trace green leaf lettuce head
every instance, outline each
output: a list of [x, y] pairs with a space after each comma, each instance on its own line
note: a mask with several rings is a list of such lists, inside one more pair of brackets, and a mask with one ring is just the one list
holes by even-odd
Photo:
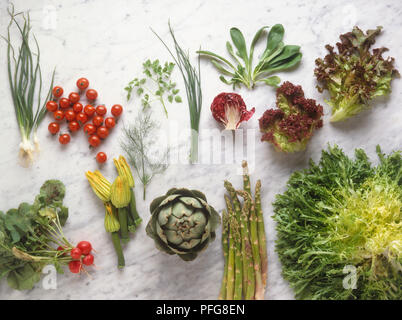
[[381, 54], [389, 49], [383, 47], [374, 49], [370, 53], [370, 47], [374, 44], [376, 36], [380, 34], [382, 27], [378, 27], [374, 30], [369, 30], [365, 33], [356, 26], [352, 31], [339, 36], [341, 41], [336, 44], [338, 51], [337, 53], [332, 45], [325, 45], [329, 53], [323, 59], [319, 58], [315, 61], [316, 67], [314, 73], [320, 85], [317, 86], [319, 91], [328, 90], [331, 98], [328, 102], [332, 108], [331, 122], [341, 121], [357, 114], [363, 110], [368, 108], [370, 101], [376, 97], [388, 95], [391, 91], [391, 79], [399, 75], [398, 71], [394, 68], [394, 58], [389, 57], [385, 60]]
[[[400, 151], [385, 156], [377, 146], [377, 151], [380, 161], [378, 166], [372, 166], [364, 151], [360, 149], [355, 150], [355, 159], [348, 158], [339, 147], [335, 146], [322, 151], [321, 161], [317, 164], [311, 161], [310, 168], [293, 173], [287, 184], [287, 189], [283, 194], [277, 195], [274, 205], [274, 219], [277, 223], [278, 238], [276, 244], [276, 249], [283, 266], [282, 274], [294, 289], [297, 299], [402, 299], [402, 156]], [[344, 286], [345, 278], [348, 274], [342, 271], [349, 266], [356, 269], [356, 286]]]
[[154, 239], [156, 247], [160, 250], [171, 255], [176, 254], [182, 259], [186, 261], [194, 260], [200, 252], [205, 250], [208, 244], [216, 238], [215, 230], [220, 222], [220, 218], [218, 214], [207, 202], [205, 195], [197, 190], [180, 189], [172, 188], [165, 195], [154, 199], [150, 206], [151, 218], [146, 228], [147, 235]]

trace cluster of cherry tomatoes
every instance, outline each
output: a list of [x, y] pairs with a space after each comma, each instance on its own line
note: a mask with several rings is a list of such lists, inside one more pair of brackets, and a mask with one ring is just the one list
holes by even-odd
[[[68, 124], [68, 129], [71, 133], [79, 131], [82, 127], [85, 133], [88, 134], [88, 141], [91, 147], [98, 147], [101, 143], [101, 141], [107, 138], [109, 134], [109, 130], [115, 126], [117, 118], [122, 114], [123, 110], [122, 106], [118, 104], [113, 105], [111, 109], [111, 113], [113, 117], [106, 117], [107, 109], [104, 104], [96, 107], [93, 105], [98, 96], [97, 90], [91, 89], [87, 89], [89, 86], [89, 81], [85, 78], [79, 78], [76, 84], [80, 92], [71, 92], [67, 98], [62, 96], [64, 91], [62, 87], [57, 86], [52, 89], [53, 99], [46, 103], [46, 107], [48, 111], [53, 113], [54, 121], [49, 124], [48, 129], [51, 134], [55, 135], [60, 132], [60, 125], [63, 120], [66, 120]], [[69, 133], [60, 133], [59, 136], [59, 142], [64, 145], [70, 143], [71, 137]], [[107, 158], [105, 152], [99, 152], [96, 158], [99, 163], [105, 162]], [[81, 96], [85, 93], [88, 104], [84, 105], [80, 102]], [[92, 123], [87, 122], [92, 119]]]
[[[94, 257], [91, 253], [93, 249], [91, 243], [87, 241], [82, 241], [77, 244], [77, 246], [71, 249], [70, 254], [73, 260], [69, 262], [69, 270], [73, 273], [80, 273], [83, 269], [83, 265], [88, 266], [90, 266], [94, 264]], [[56, 249], [59, 251], [65, 251], [66, 249], [60, 246]]]

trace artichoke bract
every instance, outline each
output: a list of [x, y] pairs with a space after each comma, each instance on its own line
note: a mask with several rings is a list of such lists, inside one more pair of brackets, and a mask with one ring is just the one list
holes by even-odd
[[166, 194], [153, 200], [150, 206], [151, 218], [146, 228], [147, 235], [154, 239], [157, 248], [162, 251], [171, 255], [176, 254], [182, 259], [186, 261], [190, 261], [195, 259], [199, 253], [207, 247], [209, 242], [213, 241], [216, 237], [215, 230], [220, 222], [220, 217], [213, 207], [207, 204], [207, 200], [204, 194], [197, 190], [179, 189], [174, 188], [169, 190]]

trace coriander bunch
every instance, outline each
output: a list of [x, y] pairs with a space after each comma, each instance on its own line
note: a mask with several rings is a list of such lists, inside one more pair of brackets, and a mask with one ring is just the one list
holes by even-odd
[[143, 78], [135, 78], [129, 82], [125, 89], [127, 92], [127, 100], [130, 100], [133, 90], [136, 90], [137, 95], [141, 97], [141, 102], [144, 109], [149, 108], [154, 101], [159, 101], [163, 107], [167, 118], [168, 114], [164, 99], [167, 95], [168, 100], [171, 104], [174, 100], [177, 104], [182, 102], [182, 98], [178, 95], [179, 91], [176, 87], [176, 83], [171, 80], [171, 75], [174, 69], [175, 64], [171, 62], [165, 62], [163, 66], [158, 59], [153, 61], [148, 59], [143, 64], [143, 73], [147, 76]]

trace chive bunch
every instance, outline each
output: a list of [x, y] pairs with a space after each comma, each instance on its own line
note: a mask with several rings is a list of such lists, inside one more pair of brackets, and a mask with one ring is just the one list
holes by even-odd
[[[224, 185], [229, 194], [224, 196], [227, 208], [222, 214], [222, 244], [225, 263], [224, 272], [219, 299], [224, 300], [263, 300], [264, 296], [267, 278], [267, 254], [265, 228], [261, 206], [261, 182], [258, 180], [255, 187], [255, 197], [253, 198], [251, 192], [250, 177], [248, 171], [247, 161], [243, 161], [243, 190], [236, 190], [229, 181], [225, 181]], [[239, 200], [238, 196], [244, 199], [243, 204]]]

